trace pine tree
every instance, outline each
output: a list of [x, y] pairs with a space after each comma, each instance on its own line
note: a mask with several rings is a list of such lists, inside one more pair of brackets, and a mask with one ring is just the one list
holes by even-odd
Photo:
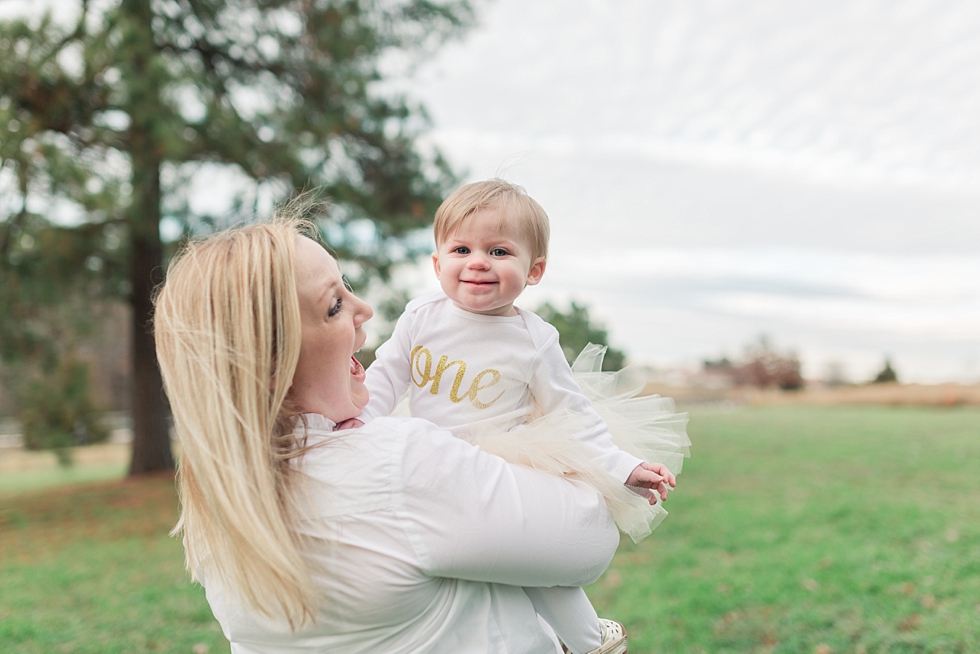
[[883, 368], [877, 374], [871, 383], [893, 383], [898, 382], [898, 376], [892, 365], [890, 358], [886, 357], [883, 364]]
[[[162, 281], [167, 245], [160, 240], [161, 220], [168, 219], [189, 234], [211, 229], [216, 217], [194, 213], [184, 187], [194, 172], [224, 168], [238, 174], [234, 202], [244, 211], [263, 194], [283, 200], [296, 189], [318, 188], [332, 202], [318, 217], [338, 257], [357, 260], [353, 283], [387, 278], [393, 266], [415, 254], [405, 236], [426, 223], [455, 177], [438, 152], [424, 152], [417, 139], [426, 125], [424, 111], [406, 99], [378, 92], [384, 63], [422, 55], [465, 27], [472, 18], [467, 0], [121, 0], [108, 8], [81, 0], [70, 26], [50, 15], [0, 22], [0, 272], [4, 285], [43, 287], [54, 305], [85, 283], [105, 294], [125, 297], [132, 309], [132, 410], [134, 433], [130, 475], [172, 468], [164, 399], [150, 331], [152, 289]], [[26, 337], [13, 309], [30, 312], [37, 298], [7, 295], [0, 320], [5, 352]], [[49, 279], [32, 279], [27, 261], [40, 259], [64, 268]], [[46, 252], [37, 236], [56, 232], [65, 250]]]
[[559, 332], [560, 344], [567, 360], [571, 364], [589, 343], [606, 346], [607, 348], [602, 364], [602, 371], [616, 371], [622, 369], [627, 361], [623, 351], [608, 346], [608, 333], [604, 327], [593, 323], [590, 317], [588, 307], [572, 301], [568, 312], [563, 312], [547, 302], [534, 310], [540, 317], [554, 326]]

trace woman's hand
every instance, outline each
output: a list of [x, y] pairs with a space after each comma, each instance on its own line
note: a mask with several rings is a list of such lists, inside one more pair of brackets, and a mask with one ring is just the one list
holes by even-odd
[[625, 483], [628, 486], [640, 489], [647, 489], [651, 492], [647, 495], [650, 505], [658, 503], [658, 495], [661, 501], [666, 500], [670, 489], [676, 487], [676, 477], [661, 463], [648, 463], [644, 462], [635, 467]]

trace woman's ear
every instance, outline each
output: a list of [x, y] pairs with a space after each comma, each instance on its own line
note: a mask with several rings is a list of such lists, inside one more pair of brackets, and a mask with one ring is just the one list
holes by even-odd
[[542, 257], [538, 257], [532, 264], [528, 272], [526, 280], [526, 285], [529, 286], [538, 284], [541, 280], [544, 274], [546, 266], [546, 260]]

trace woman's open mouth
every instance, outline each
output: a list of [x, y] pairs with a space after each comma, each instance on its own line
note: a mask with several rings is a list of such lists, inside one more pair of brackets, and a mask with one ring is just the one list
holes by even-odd
[[364, 368], [353, 354], [351, 357], [351, 367], [350, 371], [352, 376], [359, 377], [363, 377], [365, 372]]

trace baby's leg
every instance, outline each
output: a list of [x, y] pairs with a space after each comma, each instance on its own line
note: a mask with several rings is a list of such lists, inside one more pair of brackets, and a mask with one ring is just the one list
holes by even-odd
[[551, 625], [560, 639], [573, 654], [584, 654], [600, 647], [601, 643], [601, 633], [598, 616], [581, 587], [562, 587], [536, 588], [526, 587], [524, 589], [537, 613]]

